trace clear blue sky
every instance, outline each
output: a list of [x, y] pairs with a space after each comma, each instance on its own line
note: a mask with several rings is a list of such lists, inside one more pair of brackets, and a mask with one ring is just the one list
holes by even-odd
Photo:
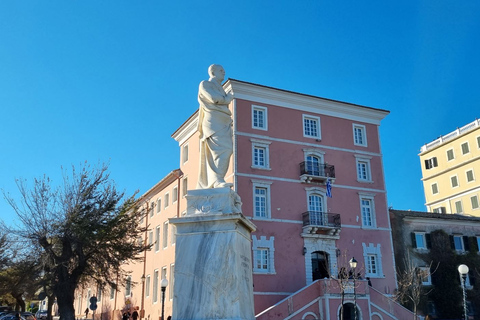
[[[31, 179], [46, 174], [60, 183], [62, 166], [78, 165], [86, 160], [92, 163], [110, 162], [110, 171], [119, 188], [143, 193], [179, 165], [179, 151], [176, 143], [170, 136], [198, 107], [196, 98], [198, 83], [208, 77], [206, 70], [211, 63], [223, 64], [228, 77], [293, 91], [384, 109], [391, 111], [380, 127], [389, 204], [397, 209], [425, 210], [418, 151], [422, 145], [480, 117], [480, 1], [334, 1], [312, 0], [288, 1], [37, 1], [1, 0], [0, 5], [0, 187], [16, 196], [15, 178]], [[13, 211], [1, 197], [0, 202], [0, 218], [8, 220]]]

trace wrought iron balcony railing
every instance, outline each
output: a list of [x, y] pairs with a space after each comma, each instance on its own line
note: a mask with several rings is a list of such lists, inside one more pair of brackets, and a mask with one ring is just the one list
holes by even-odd
[[318, 164], [306, 162], [305, 161], [301, 163], [300, 164], [300, 175], [303, 176], [307, 175], [306, 176], [324, 180], [328, 178], [335, 178], [335, 168], [333, 165], [325, 164], [321, 164], [323, 163]]
[[303, 227], [312, 227], [318, 229], [341, 229], [341, 221], [340, 214], [334, 213], [330, 213], [315, 211], [308, 211], [303, 213]]

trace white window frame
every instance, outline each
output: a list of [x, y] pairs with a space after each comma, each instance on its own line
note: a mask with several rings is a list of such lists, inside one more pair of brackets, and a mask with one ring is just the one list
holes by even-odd
[[[304, 114], [302, 117], [303, 129], [303, 136], [308, 138], [321, 139], [321, 126], [320, 117], [317, 116], [307, 115]], [[306, 129], [307, 129], [305, 121], [311, 121], [314, 125], [317, 132], [316, 136], [311, 132], [307, 132]]]
[[419, 267], [420, 271], [421, 269], [422, 274], [425, 274], [425, 277], [422, 277], [422, 283], [420, 283], [424, 286], [428, 286], [432, 285], [430, 269], [429, 267]]
[[[427, 233], [423, 232], [414, 232], [416, 245], [416, 249], [423, 250], [427, 250], [426, 236], [425, 234]], [[423, 245], [423, 246], [420, 247], [419, 244], [419, 240], [420, 238]]]
[[[362, 227], [365, 228], [376, 228], [376, 220], [375, 207], [374, 194], [367, 193], [363, 193], [359, 192], [359, 199], [360, 211]], [[364, 206], [363, 201], [366, 200], [370, 202], [370, 207], [369, 205], [370, 212], [370, 216], [371, 224], [369, 225], [364, 223]]]
[[425, 166], [426, 170], [429, 170], [433, 168], [438, 167], [438, 164], [437, 157], [431, 157], [433, 158], [426, 159], [425, 162]]
[[172, 300], [173, 300], [174, 286], [175, 282], [175, 278], [174, 274], [175, 264], [173, 263], [171, 264], [170, 265], [170, 277], [169, 282], [168, 284], [170, 288], [169, 291], [169, 299]]
[[149, 212], [149, 216], [152, 217], [154, 216], [154, 211], [155, 203], [152, 201], [150, 204]]
[[176, 203], [178, 199], [178, 188], [179, 187], [175, 186], [172, 191], [172, 204]]
[[438, 184], [435, 182], [436, 183], [432, 183], [431, 186], [432, 195], [438, 194], [439, 192], [438, 188]]
[[[368, 247], [365, 243], [362, 243], [365, 269], [365, 277], [378, 278], [384, 278], [383, 271], [382, 257], [381, 250], [381, 244], [373, 245], [373, 243], [369, 243]], [[376, 272], [374, 273], [369, 272], [369, 268], [370, 262], [369, 258], [374, 257], [376, 265]]]
[[151, 276], [149, 275], [147, 275], [145, 281], [146, 281], [145, 284], [145, 297], [148, 298], [150, 297], [150, 290], [151, 280]]
[[154, 271], [153, 283], [152, 300], [152, 301], [155, 305], [158, 301], [158, 297], [159, 289], [158, 291], [159, 279], [159, 271], [160, 270], [156, 269]]
[[[253, 215], [252, 215], [254, 219], [270, 219], [271, 217], [271, 206], [270, 201], [271, 197], [270, 192], [271, 182], [252, 180], [253, 187], [252, 191], [253, 207]], [[257, 188], [265, 189], [266, 190], [265, 197], [265, 217], [257, 216], [256, 205], [256, 196], [257, 198], [256, 192]]]
[[[270, 166], [269, 147], [271, 143], [271, 142], [263, 140], [254, 139], [250, 139], [250, 140], [252, 144], [252, 165], [251, 167], [255, 169], [262, 169], [271, 170]], [[256, 149], [263, 150], [264, 152], [264, 161], [263, 165], [256, 163], [255, 155], [255, 151]]]
[[[467, 141], [463, 143], [462, 142], [460, 146], [462, 154], [462, 155], [466, 155], [470, 153], [470, 151], [469, 142]], [[464, 147], [462, 146], [466, 145], [467, 151], [468, 152], [464, 152]]]
[[188, 177], [184, 177], [182, 181], [182, 197], [185, 197], [187, 195], [188, 191]]
[[168, 208], [169, 204], [169, 193], [167, 192], [164, 196], [164, 209]]
[[110, 300], [116, 299], [115, 298], [115, 291], [116, 291], [114, 287], [112, 285], [110, 288]]
[[[475, 181], [475, 177], [474, 170], [472, 169], [470, 169], [465, 171], [466, 179], [467, 183], [471, 183]], [[469, 180], [469, 174], [471, 171], [472, 180]]]
[[[370, 161], [371, 157], [362, 156], [358, 155], [355, 155], [356, 165], [357, 180], [358, 182], [362, 182], [373, 183], [372, 178], [371, 165]], [[359, 165], [365, 165], [365, 177], [363, 177], [363, 175], [359, 170]]]
[[162, 244], [162, 248], [165, 249], [168, 247], [168, 228], [169, 226], [168, 221], [165, 221], [163, 225], [163, 229]]
[[155, 252], [158, 252], [160, 247], [160, 226], [157, 226], [155, 229]]
[[153, 243], [153, 239], [154, 237], [153, 230], [150, 230], [149, 233], [148, 242], [150, 247]]
[[[252, 235], [252, 242], [253, 260], [254, 258], [253, 265], [253, 274], [275, 274], [274, 253], [275, 253], [274, 242], [274, 238], [272, 235], [268, 240], [266, 236], [261, 236], [258, 239], [256, 235]], [[267, 254], [266, 268], [258, 268], [257, 259], [257, 250], [266, 250]]]
[[[311, 221], [312, 223], [316, 223], [322, 225], [327, 225], [328, 221], [328, 214], [327, 216], [328, 208], [326, 192], [326, 191], [327, 190], [316, 187], [307, 187], [309, 188], [305, 188], [306, 192], [306, 196], [307, 206], [308, 211], [313, 211], [311, 207], [310, 206], [310, 197], [313, 196], [317, 196], [321, 198], [322, 206], [323, 206], [322, 211], [321, 211], [319, 216], [317, 216], [318, 220], [316, 221]], [[309, 216], [312, 218], [310, 219], [315, 219], [314, 216]]]
[[[464, 212], [463, 204], [461, 200], [458, 200], [454, 202], [455, 209], [455, 213], [459, 213], [459, 214]], [[460, 205], [460, 212], [458, 209], [459, 207]], [[459, 204], [459, 206], [457, 205]]]
[[132, 280], [131, 276], [127, 276], [125, 286], [125, 295], [126, 297], [130, 297], [132, 294]]
[[184, 164], [188, 162], [189, 155], [188, 153], [189, 151], [188, 144], [185, 144], [182, 148], [182, 164]]
[[476, 138], [477, 144], [477, 148], [480, 149], [480, 136], [477, 136]]
[[[465, 247], [464, 240], [462, 235], [453, 235], [454, 245], [454, 250], [457, 252], [465, 252]], [[461, 248], [459, 249], [457, 249], [456, 244], [457, 244], [455, 240], [458, 239], [460, 240]]]
[[176, 226], [173, 224], [169, 225], [171, 226], [171, 230], [170, 231], [171, 235], [170, 239], [171, 237], [171, 245], [175, 245], [176, 241]]
[[[252, 128], [261, 130], [268, 131], [268, 111], [267, 107], [264, 107], [256, 105], [252, 105], [252, 111], [251, 118]], [[257, 125], [255, 122], [255, 111], [262, 113], [263, 126], [260, 126], [257, 121]]]
[[[477, 195], [473, 195], [475, 196], [471, 196], [470, 199], [472, 210], [476, 210], [480, 208], [480, 205], [479, 200]], [[474, 207], [474, 200], [476, 203], [476, 207]]]
[[[368, 146], [367, 142], [366, 127], [367, 126], [353, 123], [352, 125], [353, 129], [353, 133], [354, 145], [359, 146], [367, 147]], [[359, 134], [361, 138], [359, 138], [363, 141], [358, 141], [356, 131], [359, 130], [360, 134]]]
[[[455, 160], [455, 155], [453, 147], [452, 149], [448, 149], [446, 152], [447, 161], [451, 161]], [[449, 153], [451, 150], [452, 157], [453, 158], [449, 159]]]
[[161, 212], [161, 208], [162, 200], [160, 196], [157, 200], [157, 214]]
[[[459, 185], [458, 176], [456, 175], [454, 175], [450, 177], [451, 187], [451, 188], [455, 188], [459, 187]], [[456, 185], [454, 185], [454, 184], [454, 179], [456, 183]]]

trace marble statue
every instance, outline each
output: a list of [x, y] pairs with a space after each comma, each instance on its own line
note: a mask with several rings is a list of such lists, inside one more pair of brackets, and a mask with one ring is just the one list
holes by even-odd
[[201, 189], [231, 187], [233, 185], [224, 181], [225, 177], [233, 150], [232, 127], [232, 115], [227, 105], [234, 99], [233, 93], [226, 93], [222, 87], [222, 83], [225, 77], [225, 71], [222, 66], [214, 64], [209, 67], [208, 71], [210, 78], [200, 83], [198, 96], [199, 106], [199, 116], [198, 129], [200, 136], [200, 163], [198, 184], [196, 189]]

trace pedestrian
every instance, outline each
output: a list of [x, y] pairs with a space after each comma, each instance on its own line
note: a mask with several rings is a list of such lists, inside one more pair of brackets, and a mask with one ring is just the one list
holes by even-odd
[[128, 312], [126, 311], [123, 313], [122, 320], [129, 320], [129, 316], [130, 316]]
[[133, 320], [137, 320], [139, 315], [136, 309], [135, 309], [132, 314], [132, 318]]
[[88, 306], [85, 311], [85, 318], [88, 318], [89, 310]]

